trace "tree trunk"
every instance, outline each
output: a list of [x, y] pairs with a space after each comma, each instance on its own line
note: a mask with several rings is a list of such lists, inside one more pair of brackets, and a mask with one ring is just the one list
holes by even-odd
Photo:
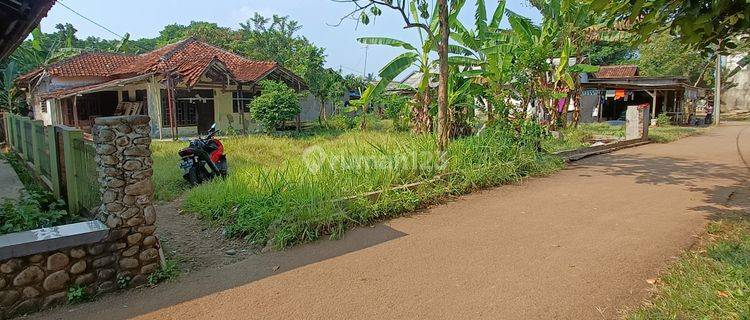
[[493, 123], [495, 119], [494, 115], [494, 111], [492, 103], [487, 99], [483, 97], [480, 99], [482, 99], [485, 105], [487, 112], [487, 122], [488, 124], [492, 124]]
[[449, 36], [448, 13], [448, 0], [438, 0], [437, 2], [439, 13], [439, 33], [441, 41], [438, 49], [439, 61], [439, 69], [438, 106], [438, 149], [441, 153], [445, 151], [447, 147], [449, 138], [449, 131], [450, 127], [448, 123], [448, 117], [447, 113], [448, 109], [448, 48]]
[[320, 109], [319, 122], [322, 123], [327, 123], [327, 114], [325, 106], [325, 100], [321, 99], [320, 102]]
[[569, 93], [567, 97], [568, 98], [564, 98], [565, 104], [560, 114], [561, 120], [561, 124], [562, 128], [566, 128], [567, 126], [569, 104], [572, 100], [572, 97], [570, 93]]
[[415, 134], [422, 134], [427, 133], [431, 131], [429, 109], [431, 102], [431, 98], [429, 92], [422, 94], [417, 93], [415, 96], [415, 102], [412, 111], [413, 130]]

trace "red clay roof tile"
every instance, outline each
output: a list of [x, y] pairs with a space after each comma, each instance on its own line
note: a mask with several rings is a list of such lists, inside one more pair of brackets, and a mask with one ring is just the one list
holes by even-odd
[[[64, 77], [95, 76], [113, 78], [121, 78], [153, 72], [161, 72], [167, 69], [178, 73], [187, 81], [194, 84], [205, 69], [215, 61], [225, 67], [239, 82], [255, 82], [281, 66], [275, 61], [259, 61], [247, 59], [241, 56], [197, 40], [193, 38], [189, 38], [140, 55], [125, 55], [110, 53], [85, 53], [57, 63], [46, 69], [50, 75]], [[41, 70], [36, 70], [19, 77], [20, 82], [26, 81], [39, 74]]]

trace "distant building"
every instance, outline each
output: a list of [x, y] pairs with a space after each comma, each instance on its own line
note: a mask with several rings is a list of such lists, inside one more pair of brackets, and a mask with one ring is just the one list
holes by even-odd
[[705, 90], [691, 85], [685, 77], [648, 77], [640, 76], [636, 65], [619, 65], [617, 66], [602, 66], [598, 72], [589, 75], [581, 84], [583, 93], [581, 98], [580, 115], [580, 121], [584, 123], [617, 120], [624, 120], [624, 114], [629, 105], [648, 105], [653, 120], [660, 114], [667, 114], [675, 123], [686, 123], [695, 115], [698, 102], [704, 95]]
[[[214, 122], [219, 129], [233, 128], [239, 131], [243, 126], [240, 118], [244, 119], [246, 126], [251, 129], [257, 126], [250, 120], [248, 106], [250, 101], [260, 94], [259, 82], [265, 79], [281, 81], [298, 91], [307, 90], [307, 85], [302, 78], [275, 62], [251, 60], [192, 38], [187, 39], [140, 55], [127, 55], [111, 53], [84, 53], [21, 76], [16, 81], [17, 86], [26, 92], [27, 100], [33, 109], [35, 119], [43, 120], [47, 125], [60, 124], [77, 127], [89, 132], [95, 117], [120, 115], [124, 112], [144, 114], [151, 117], [152, 137], [170, 136], [173, 124], [180, 135], [193, 135], [207, 131]], [[310, 95], [301, 101], [302, 110], [299, 116], [290, 122], [317, 120], [320, 113], [319, 103]], [[171, 122], [167, 90], [167, 74], [172, 76], [174, 87], [175, 120]]]

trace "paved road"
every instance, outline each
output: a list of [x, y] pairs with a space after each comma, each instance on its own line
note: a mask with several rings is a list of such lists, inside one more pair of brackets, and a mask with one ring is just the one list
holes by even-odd
[[12, 166], [4, 159], [0, 158], [0, 203], [2, 203], [4, 199], [17, 199], [20, 195], [23, 186]]
[[650, 286], [645, 280], [655, 277], [680, 251], [690, 247], [709, 219], [744, 209], [732, 205], [732, 196], [747, 185], [750, 173], [738, 153], [739, 147], [750, 160], [750, 129], [740, 132], [749, 125], [734, 123], [716, 129], [707, 134], [664, 145], [653, 144], [584, 160], [557, 174], [473, 194], [415, 215], [352, 231], [341, 241], [324, 241], [284, 251], [257, 256], [217, 269], [195, 273], [157, 288], [110, 296], [96, 303], [36, 316], [40, 318], [75, 319], [124, 318], [137, 316], [141, 319], [591, 319], [616, 318], [621, 310], [638, 305], [647, 296]]

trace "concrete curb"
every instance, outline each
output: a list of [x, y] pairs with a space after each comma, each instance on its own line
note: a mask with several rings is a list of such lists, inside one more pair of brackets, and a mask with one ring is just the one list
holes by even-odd
[[650, 140], [637, 139], [635, 140], [630, 140], [622, 141], [610, 144], [567, 151], [555, 153], [555, 155], [562, 157], [565, 162], [573, 162], [592, 156], [602, 154], [610, 153], [618, 150], [635, 147], [652, 143]]

